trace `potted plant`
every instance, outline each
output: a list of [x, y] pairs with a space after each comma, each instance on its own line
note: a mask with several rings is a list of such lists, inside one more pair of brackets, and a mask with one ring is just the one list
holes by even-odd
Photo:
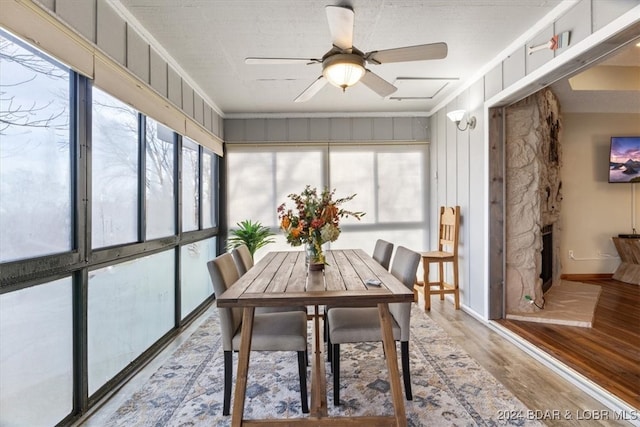
[[254, 222], [251, 220], [245, 220], [235, 224], [239, 227], [231, 230], [231, 236], [228, 240], [227, 245], [228, 249], [232, 249], [243, 244], [247, 246], [253, 258], [255, 251], [270, 243], [274, 243], [274, 239], [270, 237], [275, 235], [268, 227], [264, 226], [258, 221]]

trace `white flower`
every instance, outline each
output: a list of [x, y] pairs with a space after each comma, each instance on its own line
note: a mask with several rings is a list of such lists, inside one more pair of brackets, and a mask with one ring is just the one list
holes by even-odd
[[323, 242], [336, 241], [340, 233], [340, 229], [336, 226], [332, 224], [328, 223], [321, 227], [320, 231], [321, 235], [321, 239]]

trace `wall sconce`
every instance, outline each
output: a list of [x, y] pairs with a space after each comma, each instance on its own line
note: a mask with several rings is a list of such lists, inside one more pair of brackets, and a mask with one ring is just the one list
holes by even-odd
[[468, 129], [473, 130], [476, 125], [476, 117], [472, 116], [465, 120], [465, 127], [461, 129], [460, 124], [461, 122], [467, 114], [465, 110], [455, 110], [448, 113], [447, 112], [447, 116], [451, 121], [455, 122], [456, 126], [460, 131], [464, 131]]

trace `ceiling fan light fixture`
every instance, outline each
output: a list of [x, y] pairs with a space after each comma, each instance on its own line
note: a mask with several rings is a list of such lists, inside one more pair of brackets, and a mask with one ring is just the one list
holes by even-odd
[[344, 90], [348, 87], [352, 86], [358, 82], [364, 75], [366, 71], [364, 67], [365, 61], [363, 57], [355, 54], [335, 54], [323, 60], [323, 75], [331, 84]]

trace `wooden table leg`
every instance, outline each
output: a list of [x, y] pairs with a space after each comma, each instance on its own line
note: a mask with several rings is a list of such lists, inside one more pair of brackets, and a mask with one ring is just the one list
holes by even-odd
[[390, 384], [395, 413], [396, 425], [399, 427], [407, 427], [407, 422], [403, 394], [401, 386], [395, 343], [392, 330], [391, 321], [391, 316], [387, 303], [379, 303], [378, 306], [382, 335], [384, 349], [385, 351]]
[[239, 349], [236, 385], [232, 413], [232, 427], [240, 427], [242, 424], [246, 391], [251, 344], [255, 307], [244, 307], [243, 314], [240, 349]]
[[313, 319], [314, 323], [313, 328], [312, 364], [311, 375], [311, 401], [310, 416], [319, 418], [326, 417], [328, 413], [327, 403], [326, 382], [326, 375], [322, 349], [323, 345], [322, 333], [324, 325], [320, 323], [322, 321], [318, 305], [315, 305]]

